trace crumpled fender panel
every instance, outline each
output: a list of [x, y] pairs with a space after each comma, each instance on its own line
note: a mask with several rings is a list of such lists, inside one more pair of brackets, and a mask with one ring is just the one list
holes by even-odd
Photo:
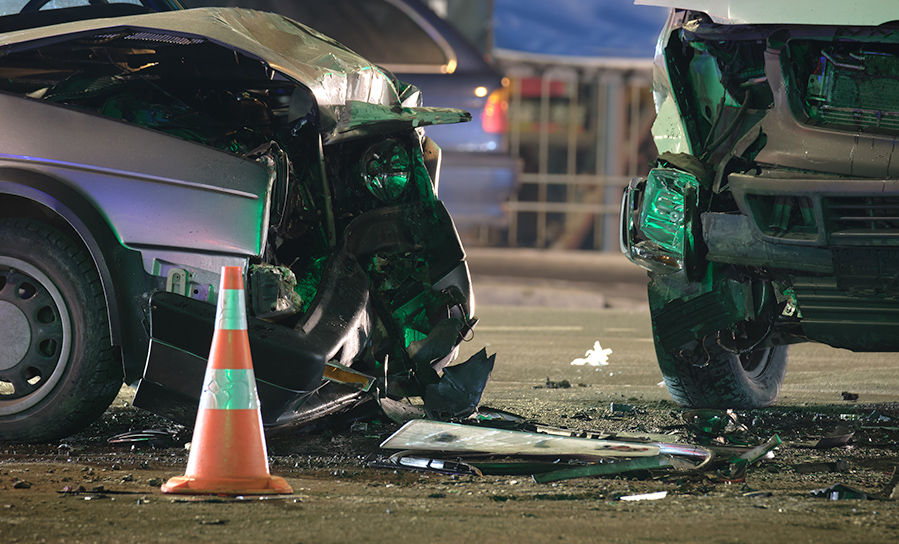
[[[433, 289], [456, 288], [467, 313], [470, 307], [471, 288], [463, 251], [451, 223], [443, 206], [439, 204], [433, 209], [423, 211], [417, 203], [373, 210], [356, 218], [347, 228], [343, 245], [330, 260], [314, 304], [293, 328], [248, 317], [248, 333], [264, 424], [270, 430], [298, 427], [310, 423], [313, 417], [301, 409], [305, 402], [321, 403], [328, 410], [344, 410], [360, 404], [363, 399], [353, 391], [321, 390], [326, 363], [335, 361], [348, 367], [366, 349], [376, 318], [376, 305], [370, 296], [370, 281], [360, 263], [379, 252], [402, 253], [417, 246], [413, 233], [406, 228], [407, 218], [430, 212], [436, 224], [446, 226], [431, 233], [429, 240], [436, 251], [431, 267]], [[152, 296], [150, 308], [151, 344], [143, 377], [139, 383], [133, 404], [187, 425], [194, 421], [214, 329], [215, 308], [212, 304], [169, 293], [159, 292]], [[454, 350], [460, 340], [457, 330], [448, 346], [439, 337], [422, 345], [440, 346], [441, 353], [427, 357], [426, 365]]]
[[301, 24], [276, 14], [235, 8], [200, 8], [184, 11], [155, 13], [110, 19], [80, 21], [1, 34], [0, 45], [12, 51], [24, 50], [95, 34], [131, 30], [143, 33], [157, 33], [181, 40], [186, 44], [207, 39], [261, 60], [268, 66], [310, 89], [322, 116], [323, 139], [326, 143], [368, 134], [410, 129], [428, 125], [464, 122], [472, 118], [467, 112], [450, 108], [425, 108], [417, 104], [408, 104], [405, 97], [418, 94], [400, 90], [394, 77], [329, 38]]
[[[342, 251], [331, 262], [315, 306], [294, 329], [248, 317], [248, 333], [264, 423], [276, 420], [285, 405], [303, 398], [321, 384], [326, 363], [338, 356], [339, 351], [351, 355], [358, 353], [370, 334], [372, 310], [368, 302], [368, 279], [350, 252]], [[160, 291], [151, 298], [151, 344], [144, 375], [139, 383], [133, 404], [190, 426], [194, 421], [214, 331], [215, 305]]]

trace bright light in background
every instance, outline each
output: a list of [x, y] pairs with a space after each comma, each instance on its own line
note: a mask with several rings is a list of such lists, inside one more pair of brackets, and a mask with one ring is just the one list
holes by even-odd
[[488, 94], [488, 90], [487, 88], [483, 86], [479, 86], [474, 90], [474, 94], [478, 97], [484, 97]]
[[481, 119], [482, 127], [485, 132], [493, 134], [500, 134], [505, 132], [508, 127], [508, 94], [504, 88], [500, 88], [493, 91], [488, 97], [485, 105], [481, 113]]

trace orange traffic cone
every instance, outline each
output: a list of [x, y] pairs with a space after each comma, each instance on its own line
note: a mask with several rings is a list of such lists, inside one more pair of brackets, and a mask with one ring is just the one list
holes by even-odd
[[215, 329], [211, 348], [185, 476], [170, 478], [161, 488], [164, 493], [244, 495], [265, 494], [289, 494], [293, 491], [283, 478], [270, 475], [248, 338], [242, 269], [238, 267], [223, 267], [221, 285], [217, 307]]

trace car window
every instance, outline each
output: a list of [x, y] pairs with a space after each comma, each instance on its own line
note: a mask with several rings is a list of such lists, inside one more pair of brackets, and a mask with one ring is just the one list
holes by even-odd
[[390, 65], [444, 65], [448, 63], [447, 55], [419, 24], [398, 7], [387, 1], [355, 0], [298, 1], [294, 0], [181, 0], [187, 8], [220, 6], [246, 8], [278, 13], [307, 25], [340, 42], [357, 53], [375, 63]]

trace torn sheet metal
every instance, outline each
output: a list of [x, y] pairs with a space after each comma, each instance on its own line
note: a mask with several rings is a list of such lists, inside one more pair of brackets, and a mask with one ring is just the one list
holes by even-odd
[[555, 436], [536, 433], [487, 428], [424, 420], [415, 420], [407, 423], [381, 444], [381, 449], [392, 449], [422, 451], [436, 451], [461, 454], [482, 453], [505, 455], [557, 456], [564, 455], [601, 458], [612, 457], [623, 457], [654, 456], [662, 453], [659, 445]]
[[535, 426], [535, 431], [538, 433], [581, 438], [607, 440], [614, 440], [628, 442], [648, 443], [649, 442], [668, 443], [677, 438], [673, 435], [657, 433], [631, 432], [625, 431], [607, 431], [573, 429], [549, 426], [539, 424]]
[[5, 33], [0, 40], [0, 47], [8, 46], [10, 50], [22, 49], [22, 42], [39, 42], [43, 45], [94, 34], [101, 30], [106, 33], [137, 30], [167, 33], [200, 43], [210, 40], [265, 62], [268, 66], [292, 80], [301, 82], [311, 90], [328, 130], [323, 134], [325, 142], [329, 143], [369, 134], [406, 130], [428, 125], [463, 122], [472, 119], [467, 112], [445, 108], [423, 108], [419, 105], [404, 104], [401, 98], [411, 94], [406, 90], [400, 91], [392, 75], [314, 30], [274, 13], [218, 8], [201, 8], [184, 11], [156, 13], [116, 18], [114, 27], [105, 19], [72, 22], [53, 26]]
[[650, 457], [643, 457], [606, 463], [599, 463], [564, 469], [546, 473], [534, 474], [533, 478], [536, 483], [545, 483], [583, 477], [607, 476], [635, 471], [659, 469], [673, 469], [682, 471], [695, 469], [697, 467], [692, 463], [664, 455]]

